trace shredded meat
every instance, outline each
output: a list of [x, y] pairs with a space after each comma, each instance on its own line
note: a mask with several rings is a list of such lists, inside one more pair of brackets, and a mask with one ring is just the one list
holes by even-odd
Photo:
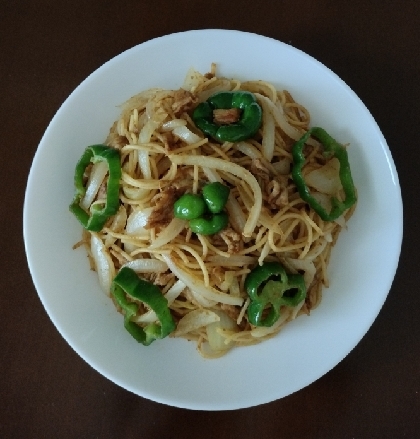
[[270, 178], [270, 172], [268, 168], [262, 163], [261, 159], [253, 159], [251, 165], [251, 172], [254, 176], [259, 177], [264, 181], [268, 181]]
[[172, 186], [177, 189], [178, 193], [178, 197], [185, 193], [187, 189], [192, 187], [193, 183], [193, 176], [191, 177], [185, 176], [185, 172], [183, 174], [181, 170], [181, 175], [175, 180], [171, 182], [171, 186]]
[[281, 186], [280, 182], [274, 179], [267, 185], [268, 202], [271, 208], [275, 208], [287, 205], [288, 203], [288, 191], [286, 186]]
[[119, 135], [116, 129], [117, 124], [117, 120], [111, 128], [109, 133], [105, 142], [107, 146], [109, 146], [115, 148], [119, 150], [124, 146], [128, 144], [128, 143], [127, 139], [123, 136]]
[[174, 113], [178, 118], [182, 113], [192, 109], [197, 102], [197, 97], [188, 91], [183, 89], [180, 89], [174, 92], [174, 101], [172, 105], [172, 109]]
[[240, 117], [240, 110], [237, 108], [232, 108], [228, 109], [214, 109], [213, 112], [213, 120], [216, 124], [221, 125], [230, 124], [234, 123], [238, 121]]
[[100, 185], [96, 198], [98, 200], [105, 199], [107, 195], [107, 185], [105, 181]]
[[224, 270], [219, 266], [215, 266], [217, 267], [213, 267], [211, 271], [212, 276], [214, 276], [215, 277], [217, 281], [217, 285], [220, 286], [224, 280]]
[[170, 185], [163, 188], [160, 193], [156, 194], [150, 202], [154, 203], [154, 208], [145, 227], [147, 229], [157, 227], [163, 227], [169, 224], [173, 217], [173, 206], [175, 202], [191, 185], [191, 179], [183, 177], [173, 181]]
[[170, 281], [174, 279], [175, 275], [171, 272], [166, 272], [164, 273], [157, 273], [153, 283], [158, 286], [166, 286]]
[[159, 194], [155, 195], [152, 200], [155, 204], [154, 208], [151, 214], [145, 227], [146, 229], [150, 228], [159, 227], [165, 226], [169, 224], [173, 217], [173, 205], [176, 200], [179, 196], [179, 190], [176, 186], [172, 185], [162, 190]]
[[175, 148], [176, 143], [177, 141], [172, 133], [173, 132], [168, 132], [164, 133], [159, 133], [160, 139], [164, 145], [166, 150], [169, 151], [170, 151]]
[[236, 322], [239, 316], [240, 310], [240, 308], [233, 305], [223, 304], [220, 305], [220, 306], [223, 311], [233, 320]]
[[229, 228], [222, 230], [219, 234], [220, 236], [227, 245], [228, 246], [228, 250], [227, 250], [229, 254], [233, 254], [238, 253], [241, 249], [241, 245], [242, 241], [241, 239], [241, 235], [235, 231], [231, 228]]
[[89, 178], [89, 176], [92, 170], [93, 164], [91, 163], [89, 163], [85, 169], [83, 176], [83, 183], [86, 185]]

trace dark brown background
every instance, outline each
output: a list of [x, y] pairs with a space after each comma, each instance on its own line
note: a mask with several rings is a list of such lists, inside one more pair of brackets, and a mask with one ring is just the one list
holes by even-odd
[[[82, 1], [0, 0], [0, 70], [1, 230], [0, 253], [3, 279], [0, 297], [0, 438], [170, 438], [175, 437], [196, 438], [230, 437], [251, 438], [414, 438], [420, 435], [420, 282], [418, 221], [419, 217], [420, 83], [420, 5], [419, 1], [373, 0], [293, 0], [286, 1], [252, 0], [160, 0], [150, 1], [86, 0]], [[365, 103], [376, 119], [387, 140], [398, 169], [405, 209], [404, 242], [398, 271], [387, 301], [369, 332], [349, 355], [329, 373], [308, 387], [281, 400], [258, 407], [230, 412], [197, 412], [169, 407], [143, 399], [120, 388], [100, 375], [75, 354], [57, 332], [40, 303], [27, 267], [22, 236], [22, 208], [27, 175], [38, 144], [50, 120], [71, 91], [90, 73], [122, 51], [152, 38], [173, 32], [199, 28], [226, 28], [256, 32], [291, 44], [320, 60], [347, 82]]]

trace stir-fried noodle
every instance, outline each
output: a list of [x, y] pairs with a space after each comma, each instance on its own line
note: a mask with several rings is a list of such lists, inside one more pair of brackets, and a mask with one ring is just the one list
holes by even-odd
[[[273, 336], [289, 321], [302, 314], [308, 314], [320, 303], [323, 287], [328, 287], [327, 268], [333, 245], [353, 210], [349, 209], [335, 221], [324, 221], [301, 199], [291, 176], [292, 146], [309, 128], [310, 113], [286, 91], [278, 91], [272, 84], [262, 81], [242, 81], [217, 77], [214, 64], [210, 73], [203, 75], [191, 69], [188, 73], [182, 88], [178, 90], [151, 89], [134, 96], [123, 105], [121, 116], [113, 125], [104, 144], [120, 150], [122, 170], [120, 185], [120, 208], [100, 232], [85, 231], [82, 241], [87, 247], [93, 269], [97, 271], [102, 288], [109, 293], [112, 280], [122, 266], [129, 266], [143, 278], [159, 286], [166, 298], [177, 327], [171, 335], [196, 341], [201, 354], [210, 358], [222, 355], [228, 348], [256, 343]], [[192, 110], [216, 91], [245, 90], [253, 93], [261, 107], [263, 116], [261, 128], [253, 138], [235, 143], [218, 143], [198, 130], [191, 117]], [[307, 291], [306, 299], [295, 307], [283, 307], [279, 320], [271, 327], [256, 327], [250, 324], [247, 317], [249, 298], [244, 289], [245, 278], [255, 266], [268, 261], [279, 261], [289, 273], [303, 273]], [[205, 183], [218, 181], [229, 187], [230, 193], [226, 206], [229, 222], [227, 228], [213, 235], [192, 234], [187, 221], [173, 216], [173, 203], [184, 193], [199, 193]], [[303, 172], [309, 183], [327, 203], [331, 193], [340, 194], [341, 188], [336, 163], [325, 158], [318, 142], [311, 138], [306, 146], [306, 160]], [[139, 312], [132, 320], [141, 326], [156, 320], [154, 312], [139, 302]], [[97, 189], [92, 202], [102, 203], [106, 188], [106, 170], [102, 170]], [[100, 173], [100, 164], [95, 164], [89, 169], [90, 175]], [[323, 184], [329, 171], [328, 183], [331, 187], [323, 193]], [[337, 176], [331, 179], [331, 172]]]

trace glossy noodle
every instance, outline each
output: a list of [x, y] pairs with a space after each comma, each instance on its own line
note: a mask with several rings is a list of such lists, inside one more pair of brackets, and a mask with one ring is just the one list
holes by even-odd
[[[328, 286], [327, 269], [333, 246], [353, 211], [354, 206], [333, 221], [325, 221], [302, 200], [291, 176], [293, 144], [310, 129], [310, 114], [304, 106], [296, 102], [287, 90], [277, 90], [274, 85], [260, 80], [242, 82], [238, 80], [218, 77], [213, 64], [211, 71], [204, 75], [192, 69], [188, 73], [180, 90], [150, 89], [135, 95], [122, 105], [120, 117], [112, 126], [104, 144], [118, 150], [121, 158], [120, 202], [118, 212], [110, 218], [100, 232], [84, 231], [81, 243], [86, 246], [93, 269], [97, 271], [101, 287], [109, 295], [113, 278], [122, 267], [128, 266], [142, 278], [158, 286], [165, 297], [176, 326], [170, 337], [181, 337], [195, 341], [201, 355], [212, 358], [222, 355], [233, 347], [254, 344], [277, 334], [286, 323], [301, 315], [309, 315], [321, 302], [323, 288]], [[242, 90], [252, 92], [262, 110], [262, 124], [254, 137], [237, 142], [217, 142], [197, 128], [192, 118], [192, 111], [216, 92]], [[307, 297], [294, 307], [282, 306], [279, 318], [271, 327], [251, 325], [247, 315], [250, 299], [244, 287], [247, 275], [257, 266], [270, 261], [279, 262], [289, 274], [303, 274]], [[203, 235], [191, 232], [188, 221], [174, 216], [174, 202], [184, 194], [200, 194], [204, 185], [210, 182], [219, 182], [231, 189], [225, 209], [229, 219], [227, 227], [213, 235]], [[303, 172], [316, 198], [327, 206], [332, 193], [342, 198], [337, 163], [324, 157], [320, 143], [311, 137], [305, 146], [306, 158]], [[140, 326], [157, 321], [153, 311], [139, 301], [138, 311], [130, 320]], [[100, 182], [85, 204], [103, 202], [107, 178], [103, 169], [98, 171]]]

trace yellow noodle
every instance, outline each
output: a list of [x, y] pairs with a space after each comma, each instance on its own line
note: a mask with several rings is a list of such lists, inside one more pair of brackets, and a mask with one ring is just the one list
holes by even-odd
[[[229, 347], [251, 345], [275, 336], [287, 322], [300, 315], [307, 314], [320, 303], [323, 288], [329, 286], [327, 271], [332, 249], [343, 226], [353, 213], [354, 207], [346, 212], [342, 219], [334, 222], [325, 222], [301, 199], [290, 174], [282, 176], [274, 164], [282, 160], [292, 163], [291, 147], [296, 139], [309, 128], [310, 112], [301, 104], [296, 102], [287, 90], [277, 90], [274, 84], [260, 80], [243, 82], [216, 76], [216, 68], [214, 63], [208, 75], [190, 70], [181, 91], [150, 89], [130, 98], [122, 107], [121, 115], [111, 128], [105, 144], [120, 150], [122, 172], [120, 194], [120, 203], [127, 218], [134, 212], [150, 209], [155, 213], [159, 210], [158, 200], [163, 199], [162, 213], [165, 218], [147, 229], [148, 233], [128, 236], [124, 226], [114, 226], [111, 220], [95, 238], [105, 243], [107, 260], [112, 262], [114, 271], [126, 262], [142, 258], [172, 261], [182, 272], [178, 270], [180, 276], [189, 276], [205, 289], [203, 298], [186, 288], [170, 305], [171, 312], [177, 322], [190, 312], [202, 308], [207, 302], [212, 311], [224, 314], [232, 320], [234, 329], [221, 327], [217, 330]], [[254, 328], [248, 321], [247, 311], [250, 301], [245, 290], [245, 280], [250, 270], [266, 261], [286, 261], [290, 258], [313, 264], [317, 273], [308, 288], [306, 300], [294, 309], [282, 309], [282, 319], [271, 328]], [[193, 123], [191, 106], [178, 109], [177, 93], [181, 94], [181, 101], [191, 94], [194, 105], [205, 100], [216, 91], [247, 90], [255, 94], [264, 111], [269, 111], [274, 119], [275, 130], [262, 128], [252, 139], [237, 143], [232, 142], [218, 143], [201, 133]], [[212, 236], [197, 235], [188, 227], [161, 248], [150, 248], [150, 244], [164, 232], [171, 219], [174, 199], [164, 199], [166, 191], [176, 190], [178, 195], [186, 192], [199, 194], [205, 183], [217, 181], [230, 187], [230, 195], [227, 207], [230, 222], [225, 232]], [[197, 343], [199, 353], [209, 358], [217, 358], [227, 351], [211, 352], [206, 328], [202, 327], [181, 336]], [[304, 174], [322, 166], [326, 160], [318, 143], [310, 138], [305, 153]], [[152, 282], [158, 283], [165, 294], [178, 279], [168, 271], [167, 273], [149, 273], [144, 276]], [[162, 128], [163, 124], [176, 119], [175, 125], [183, 125], [200, 139], [190, 144], [170, 132], [170, 124]], [[90, 247], [91, 232], [84, 231], [82, 240], [76, 246], [85, 245], [90, 261], [93, 265]], [[267, 179], [254, 170], [259, 166], [265, 168]], [[265, 143], [262, 137], [268, 131], [272, 131]], [[269, 157], [264, 159], [264, 146]]]

